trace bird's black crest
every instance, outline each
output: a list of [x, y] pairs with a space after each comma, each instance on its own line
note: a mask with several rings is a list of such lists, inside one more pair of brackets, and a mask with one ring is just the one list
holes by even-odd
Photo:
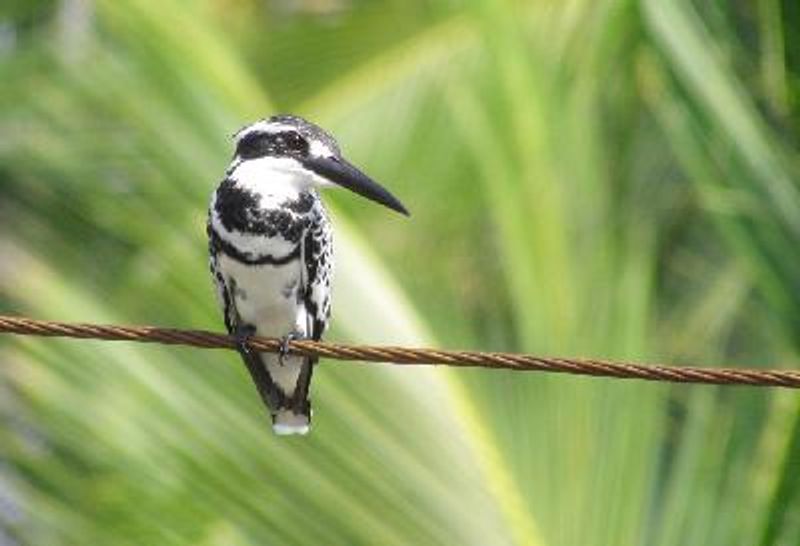
[[[321, 143], [335, 155], [340, 155], [338, 144], [332, 136], [320, 127], [298, 116], [281, 113], [242, 128], [236, 135], [241, 135], [237, 144], [237, 154], [243, 159], [251, 159], [268, 156], [277, 157], [291, 157], [300, 158], [308, 156], [309, 149], [312, 142]], [[273, 127], [271, 131], [269, 125], [282, 127]]]
[[322, 142], [324, 144], [338, 155], [341, 154], [338, 145], [334, 138], [326, 131], [320, 127], [296, 115], [284, 114], [271, 116], [268, 120], [271, 123], [278, 123], [293, 127], [306, 139]]

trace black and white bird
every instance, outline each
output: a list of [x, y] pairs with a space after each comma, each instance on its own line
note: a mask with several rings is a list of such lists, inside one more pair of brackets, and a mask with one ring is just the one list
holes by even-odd
[[331, 287], [333, 271], [332, 227], [316, 188], [341, 186], [406, 215], [408, 211], [395, 197], [343, 158], [335, 140], [321, 128], [297, 116], [277, 115], [246, 126], [235, 135], [235, 154], [223, 180], [212, 196], [207, 223], [211, 270], [228, 331], [237, 338], [240, 353], [263, 400], [271, 414], [274, 432], [278, 434], [306, 434], [310, 427], [309, 385], [316, 359], [288, 354], [285, 350], [278, 354], [255, 353], [247, 348], [247, 339], [253, 335], [291, 339], [320, 339], [328, 324], [331, 311]]

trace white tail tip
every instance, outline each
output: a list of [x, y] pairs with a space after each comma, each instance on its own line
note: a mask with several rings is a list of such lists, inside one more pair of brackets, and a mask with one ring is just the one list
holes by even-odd
[[296, 414], [290, 410], [283, 410], [274, 415], [273, 426], [273, 432], [277, 435], [285, 436], [286, 435], [306, 435], [310, 429], [310, 421], [308, 416], [303, 414]]
[[310, 425], [297, 425], [277, 424], [273, 424], [273, 432], [277, 435], [283, 436], [288, 435], [306, 435], [310, 429]]

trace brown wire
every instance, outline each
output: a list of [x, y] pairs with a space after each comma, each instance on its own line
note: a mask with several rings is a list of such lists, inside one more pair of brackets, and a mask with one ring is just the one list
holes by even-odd
[[[655, 381], [728, 385], [770, 386], [800, 389], [800, 371], [785, 370], [684, 367], [617, 362], [596, 359], [543, 357], [514, 353], [461, 351], [385, 346], [348, 345], [304, 340], [288, 342], [288, 349], [294, 354], [325, 357], [330, 359], [407, 364], [423, 364], [506, 369], [521, 371], [540, 371]], [[143, 326], [125, 326], [59, 322], [0, 315], [0, 332], [21, 335], [144, 342], [191, 346], [202, 348], [236, 348], [235, 340], [227, 335], [201, 330], [189, 330]], [[254, 337], [247, 343], [254, 351], [277, 352], [280, 347], [280, 339]]]

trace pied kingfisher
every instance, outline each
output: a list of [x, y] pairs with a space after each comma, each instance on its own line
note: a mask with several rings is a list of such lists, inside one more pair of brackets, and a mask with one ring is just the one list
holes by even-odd
[[[278, 115], [249, 124], [234, 135], [236, 150], [223, 180], [212, 196], [207, 223], [211, 271], [228, 331], [236, 337], [240, 354], [272, 419], [275, 434], [306, 434], [310, 426], [309, 384], [316, 358], [288, 355], [285, 343], [291, 339], [320, 339], [328, 324], [331, 311], [331, 286], [333, 270], [332, 231], [328, 215], [315, 188], [339, 185], [408, 216], [407, 210], [394, 196], [344, 159], [335, 140], [321, 128], [297, 116]], [[283, 350], [278, 354], [255, 353], [247, 348], [247, 339], [253, 335], [283, 338]]]

